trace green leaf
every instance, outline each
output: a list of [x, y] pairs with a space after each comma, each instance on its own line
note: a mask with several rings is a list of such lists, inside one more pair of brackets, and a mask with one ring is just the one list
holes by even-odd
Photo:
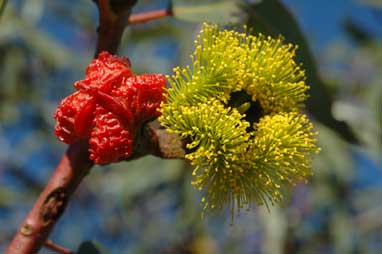
[[364, 45], [369, 43], [373, 40], [373, 36], [364, 29], [359, 25], [349, 18], [347, 18], [344, 22], [343, 26], [346, 33], [352, 40], [361, 45]]
[[382, 9], [382, 1], [380, 0], [360, 0], [356, 1], [359, 2], [359, 3], [372, 8], [378, 9]]
[[191, 22], [207, 22], [223, 24], [235, 23], [239, 22], [241, 10], [239, 5], [240, 1], [236, 0], [205, 1], [191, 1], [173, 0], [173, 13], [175, 18], [186, 21]]
[[0, 0], [0, 17], [1, 17], [6, 5], [7, 1], [8, 0]]
[[81, 57], [78, 52], [74, 55], [70, 48], [57, 41], [44, 31], [34, 26], [31, 22], [20, 16], [12, 5], [9, 5], [2, 21], [0, 32], [0, 44], [4, 44], [11, 43], [15, 38], [20, 39], [28, 45], [28, 47], [42, 57], [48, 63], [57, 67], [61, 67], [68, 66], [70, 63], [73, 68], [83, 68], [86, 61], [86, 57]]
[[99, 245], [98, 243], [91, 241], [84, 241], [86, 242], [82, 242], [76, 254], [98, 254], [105, 253], [105, 252], [104, 248]]
[[303, 67], [306, 71], [307, 83], [310, 87], [309, 94], [310, 96], [307, 102], [307, 108], [310, 114], [317, 120], [334, 131], [345, 140], [351, 143], [358, 144], [358, 139], [350, 128], [348, 124], [342, 121], [339, 121], [334, 118], [331, 112], [333, 101], [322, 79], [319, 77], [317, 68], [307, 42], [294, 17], [279, 0], [267, 0], [260, 3], [247, 5], [248, 20], [247, 24], [249, 28], [254, 29], [251, 31], [257, 33], [259, 32], [276, 37], [280, 34], [285, 37], [286, 41], [298, 45], [299, 47], [296, 58], [297, 62], [302, 63]]

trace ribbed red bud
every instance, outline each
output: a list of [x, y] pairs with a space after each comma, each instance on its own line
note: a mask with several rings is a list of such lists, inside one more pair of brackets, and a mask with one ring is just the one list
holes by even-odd
[[163, 93], [166, 85], [165, 76], [157, 74], [132, 75], [129, 59], [123, 57], [113, 56], [106, 52], [102, 52], [97, 59], [93, 60], [87, 68], [85, 79], [75, 82], [74, 86], [78, 91], [62, 100], [54, 115], [56, 120], [55, 135], [63, 142], [70, 144], [80, 139], [89, 139], [89, 145], [90, 159], [97, 164], [104, 164], [118, 161], [131, 156], [133, 152], [133, 143], [135, 135], [143, 123], [160, 115], [158, 109], [161, 103], [165, 98]]

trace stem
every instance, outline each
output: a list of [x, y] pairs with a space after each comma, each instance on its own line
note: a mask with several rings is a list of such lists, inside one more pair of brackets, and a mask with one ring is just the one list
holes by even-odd
[[78, 142], [69, 146], [61, 161], [55, 171], [42, 193], [41, 193], [34, 206], [24, 221], [18, 232], [17, 232], [5, 253], [8, 254], [36, 254], [44, 244], [55, 224], [62, 215], [72, 194], [84, 177], [87, 175], [93, 164], [88, 158], [88, 144], [84, 142]]
[[143, 23], [149, 21], [158, 19], [169, 16], [172, 16], [172, 10], [170, 9], [164, 9], [162, 10], [158, 10], [147, 12], [136, 14], [131, 15], [129, 19], [129, 24], [134, 24]]
[[112, 54], [116, 53], [120, 43], [123, 32], [129, 23], [129, 18], [131, 11], [133, 5], [135, 4], [136, 0], [128, 0], [122, 1], [114, 0], [98, 0], [97, 3], [99, 10], [99, 19], [98, 36], [96, 50], [95, 54], [96, 56], [103, 51], [107, 51]]
[[[85, 176], [86, 176], [94, 164], [89, 160], [88, 145], [88, 141], [84, 140], [70, 145], [67, 150], [48, 183], [42, 192], [11, 242], [5, 252], [7, 254], [36, 254], [46, 243], [49, 235], [54, 226], [63, 213], [72, 194]], [[102, 51], [106, 50], [114, 54], [118, 49], [123, 31], [128, 24], [128, 19], [132, 8], [137, 0], [97, 0], [96, 3], [99, 8], [100, 18], [100, 24], [98, 30], [98, 35], [96, 55]]]
[[48, 240], [44, 243], [44, 247], [56, 252], [63, 254], [74, 254], [74, 252], [70, 250], [60, 246], [56, 244], [53, 241], [49, 240]]

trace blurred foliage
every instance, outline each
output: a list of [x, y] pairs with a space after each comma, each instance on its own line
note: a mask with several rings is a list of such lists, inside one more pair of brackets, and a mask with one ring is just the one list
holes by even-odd
[[174, 17], [181, 20], [200, 23], [203, 22], [207, 22], [223, 24], [237, 23], [243, 14], [240, 10], [239, 0], [229, 0], [207, 1], [195, 1], [177, 0], [173, 0], [173, 9]]
[[103, 248], [99, 246], [99, 244], [90, 241], [86, 241], [82, 243], [81, 244], [78, 249], [76, 253], [77, 254], [101, 254], [102, 252], [104, 253], [106, 252]]
[[5, 8], [7, 1], [8, 0], [0, 0], [0, 18]]
[[378, 0], [357, 0], [361, 3], [365, 5], [369, 6], [373, 8], [376, 8], [381, 9], [382, 7], [382, 1]]
[[[220, 21], [226, 25], [248, 23], [255, 31], [286, 36], [287, 41], [299, 44], [300, 48], [298, 58], [306, 68], [312, 94], [311, 114], [318, 120], [316, 128], [320, 133], [321, 154], [315, 158], [315, 174], [308, 184], [301, 184], [295, 188], [286, 207], [273, 207], [270, 213], [262, 209], [240, 214], [233, 226], [228, 214], [200, 219], [199, 193], [192, 188], [190, 182], [191, 171], [187, 163], [179, 160], [163, 160], [149, 156], [132, 162], [124, 162], [104, 167], [96, 167], [80, 187], [66, 212], [52, 234], [52, 240], [66, 247], [86, 253], [259, 253], [380, 253], [382, 239], [381, 206], [379, 200], [382, 193], [381, 145], [382, 101], [382, 53], [381, 38], [359, 25], [354, 17], [345, 17], [342, 30], [346, 39], [332, 41], [318, 52], [315, 61], [309, 49], [314, 41], [309, 32], [299, 29], [305, 20], [294, 19], [290, 9], [292, 4], [283, 6], [276, 0], [245, 1], [253, 6], [233, 5], [233, 1], [173, 1], [176, 17], [129, 27], [125, 34], [120, 52], [130, 57], [134, 72], [156, 72], [169, 74], [173, 66], [188, 64], [195, 35], [202, 20]], [[65, 147], [54, 138], [52, 114], [59, 101], [73, 90], [71, 83], [83, 77], [86, 65], [92, 57], [95, 46], [97, 15], [96, 9], [90, 0], [75, 1], [9, 0], [0, 18], [0, 225], [0, 253], [6, 245], [55, 167]], [[338, 136], [338, 121], [347, 121], [363, 146], [351, 146]], [[140, 0], [133, 12], [165, 8], [168, 1]], [[374, 13], [380, 11], [373, 5], [358, 5]], [[98, 242], [109, 251], [104, 250], [93, 242]]]

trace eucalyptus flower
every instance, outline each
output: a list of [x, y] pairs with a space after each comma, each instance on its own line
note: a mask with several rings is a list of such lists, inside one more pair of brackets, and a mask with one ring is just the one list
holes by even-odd
[[234, 212], [255, 203], [259, 205], [271, 203], [279, 203], [283, 201], [285, 191], [299, 181], [306, 179], [310, 175], [312, 153], [319, 151], [313, 126], [301, 110], [307, 97], [304, 70], [293, 60], [297, 47], [290, 44], [284, 44], [282, 37], [275, 39], [261, 35], [255, 36], [231, 30], [220, 30], [217, 25], [204, 24], [195, 42], [195, 52], [191, 55], [192, 65], [183, 68], [179, 67], [174, 69], [174, 75], [166, 77], [172, 87], [167, 89], [167, 101], [160, 106], [162, 115], [158, 120], [171, 132], [177, 134], [186, 141], [188, 151], [185, 156], [195, 168], [193, 172], [194, 178], [192, 184], [206, 193], [202, 200], [205, 210], [220, 210], [227, 206]]

